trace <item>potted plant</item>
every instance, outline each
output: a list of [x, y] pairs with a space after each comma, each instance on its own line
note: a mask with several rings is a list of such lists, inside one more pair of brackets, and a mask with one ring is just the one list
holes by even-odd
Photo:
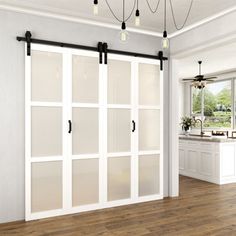
[[190, 132], [191, 128], [194, 124], [194, 122], [192, 118], [187, 116], [185, 116], [181, 118], [181, 122], [180, 125], [182, 126], [182, 130], [185, 131], [186, 135], [187, 134]]

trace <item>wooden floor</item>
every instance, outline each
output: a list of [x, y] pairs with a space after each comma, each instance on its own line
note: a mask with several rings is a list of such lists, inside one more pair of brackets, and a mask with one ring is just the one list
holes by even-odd
[[29, 222], [22, 221], [13, 223], [0, 224], [0, 236], [8, 235], [31, 236], [57, 236], [103, 235], [101, 236], [126, 235], [137, 236], [141, 235], [150, 236], [157, 236], [168, 235], [175, 236], [179, 235], [183, 236], [198, 235], [209, 235], [236, 236], [236, 184], [220, 186], [208, 183], [185, 177], [180, 177], [180, 198], [169, 199], [121, 207], [74, 215], [59, 217]]

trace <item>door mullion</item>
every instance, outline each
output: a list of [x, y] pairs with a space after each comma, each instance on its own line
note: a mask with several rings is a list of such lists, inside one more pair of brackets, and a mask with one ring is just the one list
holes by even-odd
[[137, 162], [137, 142], [138, 126], [137, 107], [137, 65], [136, 61], [132, 61], [131, 64], [131, 120], [135, 122], [135, 129], [133, 133], [131, 130], [131, 197], [132, 201], [136, 201], [137, 197], [137, 192], [138, 182], [137, 175], [138, 177]]
[[99, 66], [99, 201], [102, 207], [106, 204], [107, 200], [107, 65], [101, 64]]
[[31, 190], [32, 192], [31, 185], [31, 104], [30, 106], [31, 100], [31, 56], [27, 56], [27, 44], [25, 44], [25, 217], [26, 221], [30, 220], [31, 218]]
[[63, 208], [65, 211], [69, 211], [71, 209], [72, 205], [72, 162], [71, 164], [72, 158], [71, 142], [72, 140], [72, 133], [68, 133], [68, 127], [69, 129], [68, 123], [69, 119], [71, 122], [72, 118], [71, 96], [72, 88], [72, 57], [70, 51], [70, 49], [67, 49], [63, 54], [63, 136], [62, 134], [63, 140]]

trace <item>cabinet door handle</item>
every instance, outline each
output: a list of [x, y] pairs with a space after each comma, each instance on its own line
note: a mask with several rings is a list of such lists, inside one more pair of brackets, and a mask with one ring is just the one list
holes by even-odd
[[68, 134], [69, 133], [73, 132], [72, 131], [72, 124], [71, 120], [68, 120], [69, 126]]
[[132, 120], [133, 127], [132, 128], [132, 132], [135, 132], [136, 126], [136, 124], [134, 120]]

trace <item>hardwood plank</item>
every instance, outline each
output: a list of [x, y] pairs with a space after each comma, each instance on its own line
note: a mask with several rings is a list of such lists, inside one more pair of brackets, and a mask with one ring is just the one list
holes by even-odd
[[21, 221], [3, 224], [0, 224], [0, 236], [8, 236], [12, 235], [23, 236], [52, 236], [56, 235], [71, 236], [94, 236], [98, 235], [103, 236], [130, 235], [161, 236], [165, 235], [178, 236], [203, 236], [208, 235], [227, 236], [236, 235], [236, 184], [232, 184], [220, 186], [190, 178], [186, 177], [180, 176], [180, 196], [177, 198], [167, 198], [163, 200], [143, 203], [96, 211], [66, 216], [52, 218], [28, 222]]

